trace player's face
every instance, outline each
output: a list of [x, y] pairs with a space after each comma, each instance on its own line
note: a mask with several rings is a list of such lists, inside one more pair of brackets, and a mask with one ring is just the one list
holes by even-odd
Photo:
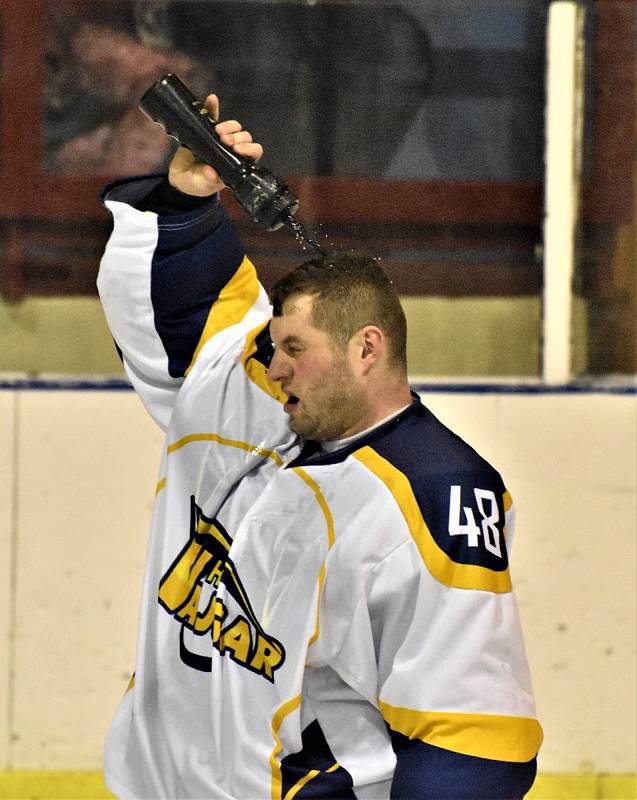
[[365, 412], [365, 394], [352, 369], [350, 350], [342, 352], [334, 345], [326, 332], [315, 327], [311, 321], [312, 296], [298, 295], [285, 302], [282, 316], [273, 318], [270, 329], [275, 351], [268, 373], [270, 381], [279, 381], [289, 400], [284, 406], [292, 430], [304, 438], [321, 441], [343, 438], [362, 429], [360, 424]]

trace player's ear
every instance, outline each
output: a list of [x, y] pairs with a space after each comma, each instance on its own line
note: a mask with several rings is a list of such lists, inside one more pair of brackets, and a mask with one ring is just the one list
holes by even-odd
[[379, 327], [372, 325], [367, 325], [355, 334], [355, 353], [358, 363], [364, 374], [376, 363], [385, 351], [386, 342], [384, 333]]

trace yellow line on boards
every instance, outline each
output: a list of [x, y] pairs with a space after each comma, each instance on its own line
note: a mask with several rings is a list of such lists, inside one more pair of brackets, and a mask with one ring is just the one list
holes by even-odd
[[102, 771], [12, 771], [0, 772], [0, 800], [114, 800], [114, 796], [105, 788]]
[[540, 773], [537, 778], [530, 792], [525, 796], [525, 800], [634, 800], [637, 796], [637, 775], [631, 774]]
[[[18, 771], [0, 771], [0, 800], [114, 800], [114, 796], [104, 786], [103, 777], [101, 771], [50, 771], [22, 770]], [[637, 796], [637, 774], [540, 773], [532, 789], [526, 796], [525, 800], [635, 800]]]

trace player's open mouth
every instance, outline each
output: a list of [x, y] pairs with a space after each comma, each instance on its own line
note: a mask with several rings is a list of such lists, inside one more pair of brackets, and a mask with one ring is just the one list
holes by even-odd
[[284, 406], [285, 413], [291, 413], [292, 409], [299, 403], [299, 399], [296, 395], [289, 394], [288, 399]]

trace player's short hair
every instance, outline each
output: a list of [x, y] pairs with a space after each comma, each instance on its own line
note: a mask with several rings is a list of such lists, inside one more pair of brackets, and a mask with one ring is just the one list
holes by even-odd
[[396, 370], [406, 373], [407, 368], [406, 347], [406, 319], [400, 301], [392, 283], [381, 267], [378, 259], [362, 252], [348, 252], [312, 259], [300, 265], [277, 281], [270, 293], [274, 316], [281, 316], [286, 302], [295, 295], [310, 295], [314, 298], [311, 321], [318, 328], [327, 332], [337, 347], [344, 349], [354, 334], [366, 325], [375, 325], [383, 331], [389, 343], [390, 366]]

